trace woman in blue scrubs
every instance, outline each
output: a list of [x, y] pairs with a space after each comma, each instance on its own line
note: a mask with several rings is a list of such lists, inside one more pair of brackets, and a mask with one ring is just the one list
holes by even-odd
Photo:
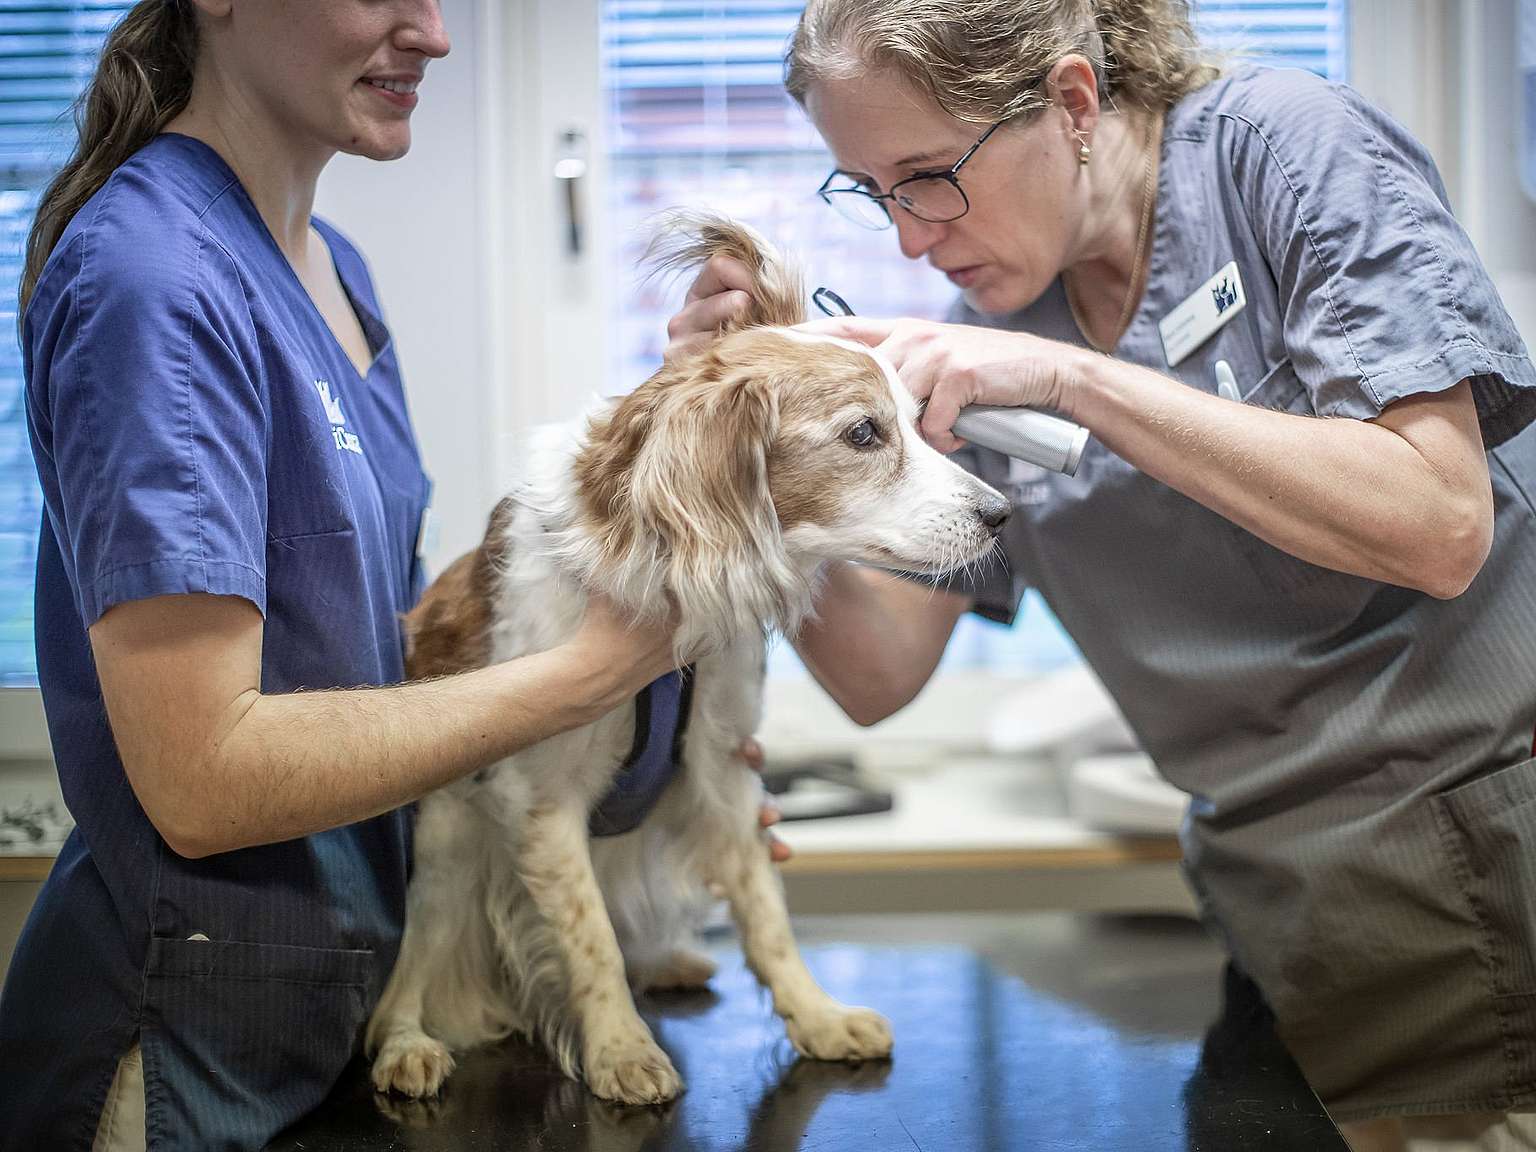
[[[969, 465], [1015, 498], [1000, 566], [943, 594], [849, 565], [836, 569], [798, 649], [818, 678], [854, 718], [871, 723], [907, 703], [930, 675], [961, 612], [1011, 621], [1026, 585], [1038, 588], [1114, 696], [1162, 773], [1192, 796], [1183, 839], [1189, 877], [1211, 922], [1268, 999], [1292, 1052], [1358, 1149], [1536, 1148], [1536, 371], [1420, 144], [1351, 90], [1300, 71], [1212, 67], [1198, 52], [1183, 5], [1166, 0], [810, 0], [788, 55], [787, 84], [825, 138], [837, 166], [822, 195], [853, 218], [894, 229], [903, 253], [944, 273], [961, 292], [949, 324], [853, 319], [811, 326], [881, 348], [927, 405], [924, 432], [945, 451], [957, 409], [974, 402], [1057, 408], [1094, 434], [1073, 478], [967, 448]], [[751, 281], [723, 262], [705, 270], [671, 329], [684, 342], [728, 316]]]
[[415, 545], [428, 494], [389, 333], [362, 257], [341, 234], [310, 216], [318, 175], [338, 151], [384, 160], [404, 155], [424, 71], [450, 49], [435, 0], [142, 0], [112, 34], [90, 93], [78, 152], [44, 196], [29, 248], [22, 300], [27, 412], [45, 498], [37, 590], [38, 671], [63, 791], [77, 823], [28, 920], [0, 1001], [0, 1149], [253, 1150], [324, 1097], [350, 1057], [396, 954], [408, 871], [410, 800], [526, 745], [594, 718], [672, 668], [670, 627], [633, 627], [600, 601], [567, 645], [470, 674], [404, 686], [399, 621], [423, 583]]

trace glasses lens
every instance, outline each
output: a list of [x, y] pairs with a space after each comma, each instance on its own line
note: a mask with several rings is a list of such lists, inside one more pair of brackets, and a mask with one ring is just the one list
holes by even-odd
[[892, 190], [898, 204], [917, 218], [931, 222], [948, 222], [966, 214], [968, 204], [958, 185], [941, 177], [922, 177], [899, 183]]
[[823, 194], [828, 203], [844, 218], [866, 229], [883, 229], [890, 226], [891, 220], [883, 204], [874, 200], [860, 191], [828, 189]]

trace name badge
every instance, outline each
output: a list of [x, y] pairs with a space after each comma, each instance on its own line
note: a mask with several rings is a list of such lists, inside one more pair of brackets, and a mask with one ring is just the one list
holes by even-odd
[[427, 506], [422, 512], [419, 524], [415, 550], [416, 557], [420, 560], [425, 559], [428, 553], [436, 548], [438, 540], [438, 525], [431, 506]]
[[1232, 260], [1158, 323], [1168, 367], [1175, 367], [1244, 308], [1246, 300], [1236, 262]]

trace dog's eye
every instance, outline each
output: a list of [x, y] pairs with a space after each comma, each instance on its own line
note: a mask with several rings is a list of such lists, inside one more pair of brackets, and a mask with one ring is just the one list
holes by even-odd
[[846, 440], [855, 447], [864, 448], [872, 445], [878, 440], [878, 431], [872, 420], [865, 418], [850, 428], [846, 434]]

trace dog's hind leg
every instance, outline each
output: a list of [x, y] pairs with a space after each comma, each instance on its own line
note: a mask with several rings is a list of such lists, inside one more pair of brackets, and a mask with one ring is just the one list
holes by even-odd
[[587, 818], [583, 807], [559, 807], [529, 812], [515, 865], [521, 879], [556, 938], [566, 966], [569, 983], [570, 1008], [580, 1027], [582, 1077], [597, 1096], [632, 1104], [657, 1103], [675, 1098], [684, 1087], [668, 1056], [658, 1046], [635, 1007], [626, 979], [624, 960], [595, 876], [588, 845]]

